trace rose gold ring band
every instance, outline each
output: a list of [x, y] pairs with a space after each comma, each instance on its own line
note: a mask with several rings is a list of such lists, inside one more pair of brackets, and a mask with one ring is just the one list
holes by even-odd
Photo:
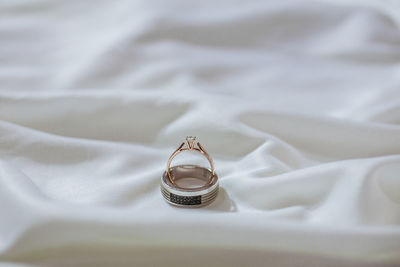
[[[212, 159], [201, 144], [198, 142], [196, 142], [197, 146], [196, 148], [194, 142], [195, 144], [196, 137], [192, 136], [187, 136], [185, 141], [172, 153], [168, 160], [166, 168], [166, 172], [171, 183], [176, 186], [179, 187], [172, 178], [170, 172], [170, 166], [172, 161], [175, 156], [184, 151], [187, 151], [191, 150], [199, 152], [209, 161], [211, 169], [211, 172], [214, 176], [215, 172], [215, 169], [214, 164]], [[208, 182], [205, 186], [211, 182], [211, 177]], [[186, 143], [186, 147], [184, 147], [185, 145]]]

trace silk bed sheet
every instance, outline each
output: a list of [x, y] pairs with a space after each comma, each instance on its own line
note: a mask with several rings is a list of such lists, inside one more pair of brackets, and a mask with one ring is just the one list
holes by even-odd
[[[74, 1], [0, 1], [0, 263], [5, 266], [400, 266], [400, 31], [390, 16], [374, 9], [304, 1]], [[186, 135], [196, 135], [214, 159], [221, 187], [218, 197], [212, 205], [199, 209], [181, 209], [170, 206], [163, 200], [159, 190], [159, 179], [170, 154]], [[177, 158], [176, 162], [207, 162], [195, 155]]]

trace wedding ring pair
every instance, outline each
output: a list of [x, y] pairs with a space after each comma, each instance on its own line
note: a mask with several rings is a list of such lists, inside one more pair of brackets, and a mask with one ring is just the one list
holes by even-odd
[[[217, 196], [219, 188], [218, 177], [216, 173], [215, 174], [214, 164], [210, 156], [199, 142], [195, 142], [197, 137], [191, 136], [187, 136], [185, 141], [172, 153], [168, 160], [166, 168], [161, 178], [160, 190], [163, 196], [167, 202], [175, 206], [186, 207], [199, 207], [204, 206], [212, 202]], [[201, 153], [209, 162], [211, 168], [206, 168], [196, 165], [187, 164], [185, 165], [179, 165], [171, 167], [171, 163], [175, 156], [184, 151], [195, 151]], [[197, 179], [204, 182], [203, 186], [191, 187], [179, 185], [179, 182], [185, 179]]]

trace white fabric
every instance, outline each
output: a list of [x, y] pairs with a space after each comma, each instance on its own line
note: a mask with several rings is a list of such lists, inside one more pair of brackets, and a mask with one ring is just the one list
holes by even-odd
[[[388, 16], [370, 9], [300, 1], [52, 1], [48, 0], [18, 1], [0, 1], [0, 261], [6, 266], [366, 266], [400, 266], [400, 31]], [[181, 209], [167, 205], [159, 191], [159, 179], [169, 156], [186, 135], [196, 135], [214, 159], [221, 186], [220, 194], [214, 203], [202, 209]], [[202, 158], [182, 155], [179, 161], [208, 163]]]

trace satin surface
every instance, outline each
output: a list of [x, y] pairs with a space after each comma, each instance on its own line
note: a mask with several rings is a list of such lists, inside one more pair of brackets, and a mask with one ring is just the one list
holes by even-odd
[[[0, 263], [7, 266], [400, 266], [400, 30], [388, 15], [371, 9], [303, 1], [130, 1], [0, 1]], [[202, 209], [173, 208], [164, 201], [159, 189], [159, 181], [170, 153], [181, 143], [186, 135], [195, 135], [213, 158], [222, 188], [215, 202]], [[176, 161], [208, 163], [200, 157], [183, 153]]]

